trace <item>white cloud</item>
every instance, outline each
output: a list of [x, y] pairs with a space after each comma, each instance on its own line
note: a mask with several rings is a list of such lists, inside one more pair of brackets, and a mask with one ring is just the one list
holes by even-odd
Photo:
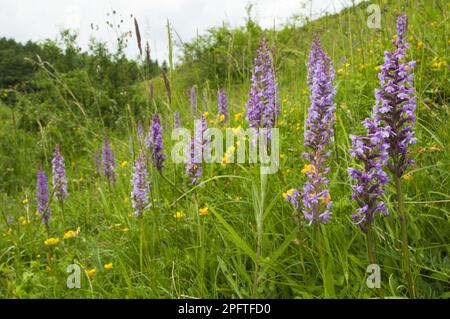
[[[21, 41], [33, 40], [40, 41], [49, 38], [54, 39], [62, 29], [69, 27], [77, 30], [79, 35], [79, 43], [85, 50], [90, 37], [94, 36], [111, 44], [115, 42], [116, 34], [106, 26], [106, 20], [113, 17], [116, 21], [124, 20], [122, 30], [134, 30], [133, 22], [129, 15], [134, 14], [137, 18], [140, 25], [142, 38], [149, 41], [152, 51], [152, 56], [162, 60], [167, 58], [167, 41], [166, 20], [169, 19], [174, 28], [183, 41], [190, 41], [197, 33], [201, 34], [207, 29], [225, 22], [233, 26], [241, 25], [244, 21], [246, 16], [245, 7], [248, 2], [239, 0], [134, 0], [127, 1], [119, 0], [42, 0], [38, 1], [26, 0], [0, 0], [0, 24], [1, 36], [11, 37]], [[313, 0], [309, 1], [277, 0], [254, 0], [253, 15], [258, 22], [265, 27], [270, 27], [278, 25], [294, 14], [300, 14], [309, 15], [311, 11], [316, 15], [324, 11], [333, 12], [351, 4], [351, 0]], [[131, 57], [138, 55], [134, 37], [129, 44], [127, 54]], [[106, 13], [116, 9], [117, 15], [107, 17]], [[91, 23], [99, 26], [99, 31], [91, 31]]]

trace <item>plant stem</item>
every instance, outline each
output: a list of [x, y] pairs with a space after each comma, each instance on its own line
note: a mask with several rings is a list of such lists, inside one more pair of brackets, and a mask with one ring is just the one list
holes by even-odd
[[[366, 240], [368, 255], [370, 265], [371, 264], [377, 264], [377, 262], [375, 250], [375, 241], [374, 232], [372, 226], [373, 225], [368, 225], [368, 230], [366, 234]], [[380, 288], [376, 288], [376, 291], [379, 297], [383, 299], [384, 297], [384, 293], [382, 289]]]
[[61, 207], [61, 211], [63, 224], [64, 228], [66, 226], [65, 219], [65, 212], [64, 201], [62, 198], [60, 202]]
[[142, 274], [143, 270], [143, 231], [143, 219], [142, 215], [140, 216], [139, 217], [140, 228], [139, 245], [139, 255], [140, 271]]
[[415, 298], [415, 291], [412, 279], [410, 263], [409, 251], [408, 238], [408, 232], [407, 225], [406, 214], [404, 210], [404, 201], [401, 184], [400, 178], [396, 174], [394, 177], [396, 189], [397, 203], [397, 210], [399, 218], [401, 223], [402, 241], [402, 263], [409, 294], [410, 298]]
[[322, 240], [320, 230], [320, 225], [318, 221], [314, 220], [313, 223], [313, 227], [315, 235], [316, 245], [317, 249], [319, 252], [320, 264], [323, 283], [324, 290], [324, 294], [325, 298], [330, 298], [330, 293], [328, 288], [327, 275], [326, 263], [322, 245]]
[[263, 243], [263, 220], [264, 210], [265, 190], [267, 179], [267, 175], [263, 174], [262, 175], [260, 171], [260, 198], [259, 209], [256, 217], [257, 235], [257, 247], [255, 261], [255, 275], [253, 288], [252, 295], [253, 298], [257, 298], [257, 293], [259, 285], [260, 277], [260, 262], [262, 253]]
[[375, 252], [375, 248], [374, 235], [373, 230], [371, 224], [370, 226], [369, 224], [367, 233], [366, 235], [368, 256], [370, 264], [377, 264]]

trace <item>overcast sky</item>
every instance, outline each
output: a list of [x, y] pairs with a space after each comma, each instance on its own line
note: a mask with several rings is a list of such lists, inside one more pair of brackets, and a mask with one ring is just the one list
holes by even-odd
[[[139, 22], [143, 41], [148, 40], [150, 44], [153, 58], [157, 58], [161, 61], [167, 58], [167, 33], [165, 28], [166, 20], [170, 20], [171, 24], [183, 41], [187, 42], [210, 27], [219, 25], [224, 22], [234, 26], [243, 25], [246, 15], [245, 7], [250, 1], [234, 0], [85, 0], [42, 0], [38, 1], [26, 0], [0, 0], [0, 37], [11, 37], [23, 42], [28, 40], [41, 41], [48, 38], [55, 39], [62, 29], [68, 28], [75, 29], [79, 36], [79, 44], [86, 50], [89, 39], [92, 35], [111, 44], [115, 42], [116, 35], [114, 31], [105, 24], [107, 20], [113, 23], [112, 16], [117, 24], [122, 18], [124, 22], [120, 30], [134, 30], [130, 14], [136, 16]], [[326, 11], [331, 13], [335, 12], [352, 3], [352, 0], [253, 0], [252, 17], [264, 27], [278, 26], [295, 14], [299, 14], [316, 17]], [[126, 52], [129, 57], [136, 57], [138, 51], [133, 37]], [[114, 9], [117, 14], [108, 16]], [[91, 31], [91, 22], [95, 27]]]

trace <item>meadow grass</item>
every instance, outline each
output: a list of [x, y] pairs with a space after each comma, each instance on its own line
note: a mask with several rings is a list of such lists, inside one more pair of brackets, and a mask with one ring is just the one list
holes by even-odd
[[[194, 120], [189, 103], [188, 92], [170, 57], [169, 79], [172, 85], [172, 106], [168, 103], [162, 78], [154, 79], [155, 99], [146, 103], [145, 118], [136, 118], [133, 111], [125, 105], [123, 115], [116, 121], [122, 123], [122, 129], [110, 131], [98, 120], [83, 116], [83, 105], [66, 96], [72, 102], [62, 106], [67, 117], [52, 117], [51, 123], [69, 122], [68, 129], [55, 131], [51, 124], [40, 128], [38, 137], [17, 126], [18, 111], [0, 104], [2, 151], [0, 155], [5, 185], [20, 184], [20, 188], [3, 187], [0, 197], [0, 296], [4, 298], [242, 298], [251, 297], [274, 298], [369, 298], [378, 296], [366, 283], [368, 262], [365, 237], [350, 218], [357, 205], [351, 201], [351, 191], [347, 168], [355, 165], [348, 152], [350, 145], [349, 134], [359, 134], [364, 129], [360, 123], [372, 110], [379, 66], [383, 61], [383, 51], [391, 48], [397, 12], [405, 12], [409, 18], [408, 42], [412, 43], [407, 56], [416, 62], [414, 83], [418, 102], [416, 132], [418, 142], [411, 151], [417, 164], [408, 171], [408, 178], [402, 180], [408, 224], [412, 274], [418, 298], [450, 298], [449, 219], [449, 102], [448, 51], [450, 45], [448, 15], [450, 7], [445, 1], [379, 2], [383, 9], [381, 30], [367, 29], [365, 6], [351, 7], [336, 15], [323, 17], [295, 30], [293, 39], [280, 32], [269, 32], [268, 41], [277, 45], [280, 70], [276, 74], [279, 84], [282, 110], [277, 125], [280, 130], [280, 171], [261, 180], [258, 166], [251, 164], [205, 164], [200, 184], [192, 187], [185, 175], [183, 165], [167, 161], [163, 176], [151, 167], [151, 206], [139, 220], [134, 216], [130, 201], [130, 177], [140, 147], [135, 133], [138, 120], [148, 126], [152, 111], [157, 111], [162, 117], [166, 152], [170, 158], [173, 111], [180, 111], [182, 125], [192, 128]], [[315, 246], [313, 230], [304, 220], [297, 224], [292, 207], [283, 201], [282, 193], [291, 188], [303, 186], [306, 177], [301, 173], [305, 118], [309, 104], [309, 92], [306, 82], [306, 62], [313, 31], [318, 31], [325, 51], [331, 56], [336, 72], [336, 120], [329, 174], [333, 214], [327, 225], [320, 225], [321, 247]], [[373, 227], [377, 258], [382, 270], [382, 288], [386, 298], [399, 298], [408, 296], [401, 264], [400, 226], [395, 206], [395, 184], [389, 183], [384, 196], [391, 215], [377, 219]], [[69, 194], [64, 203], [64, 222], [60, 206], [53, 202], [48, 235], [35, 211], [35, 173], [40, 163], [49, 176], [55, 135], [62, 141], [68, 135], [83, 142], [81, 149], [74, 145], [62, 145], [69, 181]], [[94, 150], [100, 149], [104, 134], [109, 135], [116, 157], [117, 181], [113, 184], [96, 174], [92, 159]], [[226, 84], [230, 102], [230, 127], [246, 126], [244, 107], [249, 86], [250, 71], [243, 69], [248, 80], [235, 86], [230, 79]], [[199, 77], [196, 84], [207, 93], [207, 105], [202, 104], [202, 95], [198, 94], [200, 110], [209, 112], [208, 121], [216, 118], [216, 91]], [[66, 283], [68, 264], [78, 264], [82, 270], [81, 289], [68, 289]], [[52, 83], [67, 93], [64, 82], [55, 71]], [[63, 239], [64, 233], [77, 227], [81, 230], [75, 238]], [[43, 244], [50, 236], [61, 239], [55, 246]], [[148, 83], [143, 82], [137, 86], [146, 95]], [[208, 215], [201, 216], [198, 209], [208, 207]], [[182, 218], [173, 217], [177, 212], [183, 212]]]

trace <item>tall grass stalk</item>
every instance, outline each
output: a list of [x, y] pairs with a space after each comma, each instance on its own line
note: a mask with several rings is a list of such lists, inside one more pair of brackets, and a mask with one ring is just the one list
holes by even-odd
[[258, 290], [261, 278], [260, 279], [261, 271], [261, 263], [263, 247], [263, 243], [264, 227], [263, 228], [265, 194], [267, 182], [267, 175], [260, 172], [259, 177], [260, 175], [260, 194], [259, 205], [258, 210], [256, 215], [257, 239], [257, 246], [255, 262], [255, 270], [253, 287], [252, 292], [252, 297], [257, 299], [258, 295]]
[[415, 290], [411, 271], [409, 251], [408, 236], [408, 232], [406, 214], [404, 208], [404, 198], [400, 178], [395, 173], [394, 178], [396, 191], [397, 203], [397, 211], [400, 221], [401, 225], [402, 247], [402, 265], [404, 273], [408, 288], [408, 291], [410, 298], [415, 298]]

